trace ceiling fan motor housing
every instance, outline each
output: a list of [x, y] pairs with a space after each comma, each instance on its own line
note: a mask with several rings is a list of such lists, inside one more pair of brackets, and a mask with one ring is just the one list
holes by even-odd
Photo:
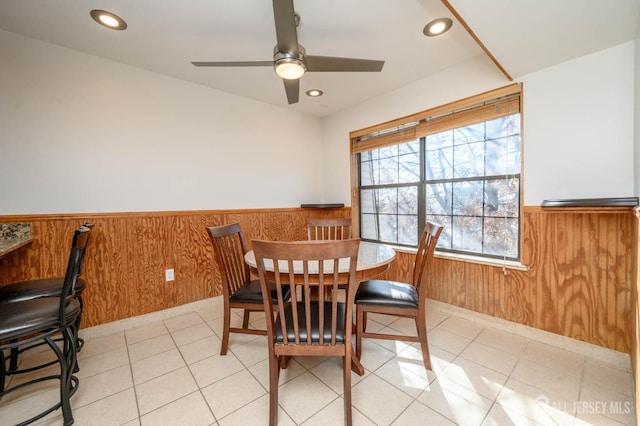
[[304, 61], [305, 49], [300, 45], [298, 45], [298, 52], [280, 52], [277, 46], [274, 47], [274, 68], [277, 75], [285, 79], [298, 79], [302, 77], [307, 70], [305, 60]]

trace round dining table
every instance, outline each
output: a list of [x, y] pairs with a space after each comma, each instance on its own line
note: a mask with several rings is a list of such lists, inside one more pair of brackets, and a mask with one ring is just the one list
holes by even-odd
[[[358, 259], [356, 271], [356, 281], [361, 282], [373, 278], [387, 271], [395, 257], [395, 251], [390, 247], [384, 244], [361, 241], [359, 248]], [[254, 272], [258, 270], [253, 250], [249, 250], [244, 257], [245, 261], [251, 268]], [[272, 272], [274, 268], [272, 264], [266, 263], [265, 268]], [[348, 263], [345, 263], [345, 273], [348, 267]], [[296, 267], [294, 263], [294, 273]], [[340, 270], [343, 267], [339, 266]]]
[[[390, 247], [384, 244], [361, 241], [359, 246], [358, 259], [356, 271], [356, 282], [362, 282], [371, 279], [387, 271], [395, 257], [395, 251]], [[249, 250], [244, 257], [245, 261], [250, 267], [253, 273], [257, 273], [257, 264], [253, 250]], [[353, 355], [352, 360], [352, 371], [361, 376], [364, 375], [364, 368], [357, 358]], [[340, 272], [348, 272], [348, 262], [343, 264], [342, 260], [338, 267]], [[274, 272], [273, 263], [265, 262], [265, 269], [270, 272]], [[298, 271], [294, 262], [294, 273], [298, 272], [302, 273], [302, 266], [300, 263], [300, 271]], [[286, 272], [286, 265], [280, 266], [280, 272]]]

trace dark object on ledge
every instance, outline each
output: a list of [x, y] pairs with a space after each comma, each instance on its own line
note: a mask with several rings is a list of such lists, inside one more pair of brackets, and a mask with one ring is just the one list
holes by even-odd
[[322, 204], [301, 204], [300, 207], [303, 208], [313, 208], [324, 209], [339, 208], [343, 208], [345, 204], [341, 203], [326, 203]]
[[580, 199], [566, 199], [544, 200], [541, 207], [634, 207], [639, 205], [639, 197], [616, 197], [614, 198], [602, 198]]

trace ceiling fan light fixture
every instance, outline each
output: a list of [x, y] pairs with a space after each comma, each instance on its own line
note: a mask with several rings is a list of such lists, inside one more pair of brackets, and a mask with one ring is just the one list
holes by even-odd
[[98, 9], [90, 10], [90, 16], [99, 24], [110, 29], [119, 30], [125, 30], [127, 27], [127, 23], [120, 17], [114, 13]]
[[293, 57], [283, 57], [285, 58], [278, 59], [275, 63], [275, 71], [278, 76], [284, 79], [288, 79], [293, 80], [298, 79], [302, 77], [306, 71], [305, 65], [303, 61], [297, 58]]
[[447, 18], [439, 18], [430, 22], [424, 27], [423, 31], [424, 35], [429, 36], [436, 36], [441, 35], [448, 31], [451, 27], [453, 23], [451, 19]]

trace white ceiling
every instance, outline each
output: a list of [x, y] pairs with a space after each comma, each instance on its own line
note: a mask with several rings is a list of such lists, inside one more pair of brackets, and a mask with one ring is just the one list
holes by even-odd
[[[299, 104], [288, 105], [282, 81], [270, 67], [230, 68], [196, 68], [190, 61], [271, 61], [276, 40], [272, 4], [270, 0], [1, 0], [0, 5], [0, 29], [12, 32], [278, 106], [322, 117], [485, 54], [440, 0], [294, 0], [295, 9], [301, 17], [297, 38], [310, 55], [351, 57], [386, 61], [381, 73], [308, 73], [301, 79], [301, 95]], [[631, 40], [635, 37], [640, 14], [640, 0], [449, 0], [452, 5], [489, 50], [513, 78]], [[128, 22], [126, 31], [113, 31], [97, 25], [88, 15], [91, 8], [113, 11]], [[438, 38], [427, 38], [422, 33], [424, 24], [443, 15], [455, 19], [452, 31]], [[311, 88], [324, 90], [324, 97], [307, 98], [303, 92]]]

